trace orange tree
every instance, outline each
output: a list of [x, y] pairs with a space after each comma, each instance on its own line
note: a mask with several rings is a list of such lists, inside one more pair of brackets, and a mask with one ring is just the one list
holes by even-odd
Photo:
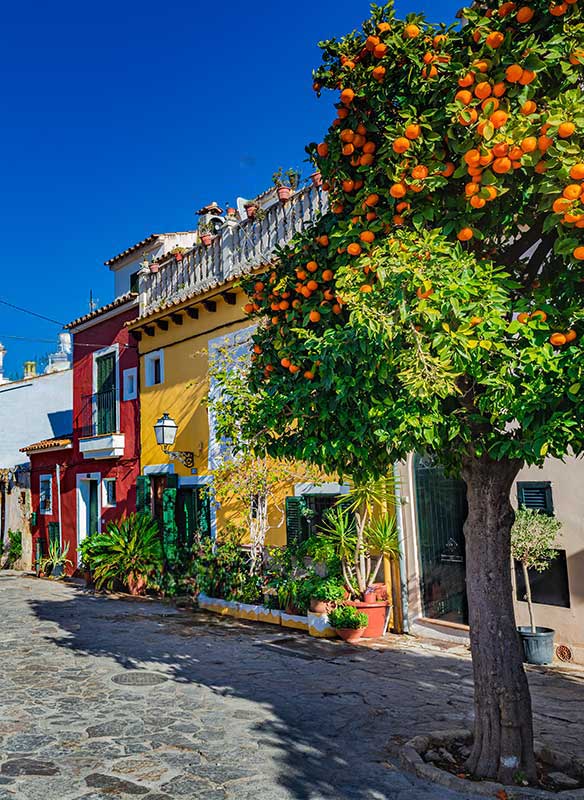
[[465, 525], [468, 594], [475, 683], [475, 731], [468, 768], [474, 775], [511, 781], [519, 775], [535, 779], [530, 701], [514, 619], [510, 570], [511, 487], [520, 466], [583, 451], [582, 290], [584, 286], [584, 110], [582, 106], [584, 35], [580, 1], [534, 0], [527, 5], [489, 1], [465, 10], [463, 26], [432, 26], [417, 14], [397, 21], [391, 5], [375, 6], [359, 31], [322, 43], [323, 64], [314, 74], [314, 90], [335, 93], [335, 118], [322, 143], [308, 147], [329, 191], [330, 211], [281, 251], [276, 267], [244, 284], [251, 297], [245, 310], [259, 321], [249, 382], [255, 401], [242, 410], [244, 438], [278, 457], [306, 460], [359, 479], [385, 474], [393, 461], [416, 449], [432, 452], [467, 481], [469, 513]]

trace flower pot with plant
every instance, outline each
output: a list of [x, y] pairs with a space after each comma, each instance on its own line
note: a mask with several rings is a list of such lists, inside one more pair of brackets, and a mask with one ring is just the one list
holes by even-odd
[[375, 583], [385, 559], [394, 560], [399, 557], [398, 533], [395, 518], [382, 511], [393, 495], [391, 482], [384, 479], [357, 485], [333, 507], [326, 512], [318, 534], [327, 538], [340, 560], [345, 587], [351, 598], [351, 604], [368, 614], [369, 623], [363, 637], [376, 638], [385, 634], [391, 605], [386, 601], [376, 601]]
[[513, 558], [521, 564], [525, 587], [525, 599], [527, 603], [530, 623], [528, 626], [518, 626], [518, 632], [523, 645], [524, 659], [527, 663], [540, 665], [552, 663], [553, 657], [554, 629], [536, 626], [534, 615], [530, 578], [530, 570], [541, 572], [545, 571], [557, 555], [555, 544], [561, 528], [561, 523], [553, 517], [534, 509], [520, 508], [517, 512], [511, 535], [511, 553]]
[[345, 596], [345, 588], [343, 584], [337, 580], [333, 579], [325, 579], [314, 583], [311, 591], [310, 604], [310, 609], [313, 613], [322, 614], [326, 614], [333, 610], [336, 604], [342, 602]]
[[257, 200], [250, 200], [245, 203], [244, 206], [246, 213], [248, 219], [253, 220], [256, 216], [258, 210], [260, 206]]
[[214, 237], [215, 231], [214, 226], [210, 223], [201, 223], [198, 228], [199, 236], [201, 242], [205, 247], [209, 247], [212, 243]]
[[329, 623], [336, 631], [339, 636], [344, 640], [350, 643], [355, 643], [362, 637], [368, 625], [368, 618], [367, 614], [350, 605], [343, 605], [332, 610], [329, 615]]
[[177, 246], [170, 251], [170, 252], [175, 258], [177, 262], [181, 262], [183, 258], [183, 253], [187, 252], [187, 248]]
[[316, 188], [318, 188], [322, 186], [323, 181], [322, 179], [322, 175], [320, 171], [319, 171], [312, 173], [310, 176], [312, 183], [312, 185]]
[[284, 203], [289, 199], [291, 195], [298, 187], [300, 179], [300, 175], [296, 170], [289, 168], [285, 173], [281, 166], [273, 175], [273, 181], [276, 188], [279, 200]]
[[49, 542], [48, 555], [41, 560], [40, 565], [40, 573], [54, 578], [58, 578], [62, 577], [67, 566], [72, 566], [72, 562], [67, 557], [69, 549], [69, 543], [66, 543], [63, 550], [58, 542]]

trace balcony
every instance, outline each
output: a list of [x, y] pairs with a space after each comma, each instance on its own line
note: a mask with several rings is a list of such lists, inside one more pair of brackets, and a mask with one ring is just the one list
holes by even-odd
[[210, 246], [197, 245], [183, 255], [180, 262], [173, 256], [158, 266], [158, 271], [141, 275], [139, 284], [140, 304], [140, 318], [157, 310], [184, 300], [195, 294], [209, 290], [243, 274], [269, 263], [276, 247], [285, 245], [291, 238], [328, 209], [328, 195], [320, 188], [310, 186], [298, 191], [284, 204], [276, 202], [267, 208], [265, 217], [260, 220], [245, 220], [236, 225], [229, 226], [225, 225]]
[[124, 455], [125, 441], [125, 435], [119, 432], [119, 423], [118, 419], [119, 407], [116, 388], [114, 388], [83, 396], [80, 419], [80, 433], [79, 448], [85, 459], [96, 459], [117, 458]]

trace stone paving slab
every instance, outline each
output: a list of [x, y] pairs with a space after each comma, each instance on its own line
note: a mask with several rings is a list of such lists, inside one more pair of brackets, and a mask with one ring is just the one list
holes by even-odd
[[[428, 730], [469, 727], [472, 722], [472, 677], [470, 660], [462, 647], [453, 652], [402, 637], [391, 637], [383, 650], [319, 642], [266, 626], [176, 609], [155, 601], [93, 595], [73, 586], [11, 575], [0, 575], [0, 657], [0, 800], [104, 800], [132, 798], [150, 800], [332, 800], [471, 800], [473, 794], [462, 795], [422, 781], [400, 769], [397, 756], [401, 743]], [[531, 673], [537, 737], [548, 745], [579, 755], [584, 739], [583, 676], [535, 669]], [[167, 679], [152, 685], [143, 685], [145, 672]], [[128, 675], [137, 676], [139, 685], [127, 685]]]

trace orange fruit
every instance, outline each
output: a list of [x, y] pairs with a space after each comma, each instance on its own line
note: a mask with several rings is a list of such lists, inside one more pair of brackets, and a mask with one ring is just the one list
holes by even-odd
[[313, 310], [311, 312], [310, 310], [309, 318], [311, 322], [315, 323], [321, 320], [321, 315], [319, 311]]
[[391, 30], [391, 27], [389, 23], [385, 22], [380, 22], [377, 27], [379, 32], [387, 32]]
[[488, 34], [486, 38], [486, 44], [493, 49], [496, 49], [500, 47], [504, 40], [504, 34], [499, 31], [495, 31]]
[[536, 77], [536, 73], [533, 71], [524, 69], [521, 77], [518, 82], [522, 85], [529, 85], [534, 81]]
[[577, 163], [570, 168], [569, 175], [572, 179], [577, 180], [584, 180], [584, 163]]
[[534, 135], [523, 139], [521, 143], [521, 150], [525, 153], [529, 153], [535, 151], [537, 148], [537, 139]]
[[481, 187], [478, 183], [470, 182], [465, 185], [465, 196], [470, 197], [473, 195], [478, 193]]
[[468, 71], [465, 75], [458, 79], [458, 85], [463, 88], [471, 86], [474, 82], [474, 73]]
[[584, 50], [576, 50], [569, 56], [569, 60], [572, 65], [580, 65], [584, 64]]
[[529, 319], [529, 314], [525, 312], [520, 312], [517, 317], [517, 321], [524, 324], [525, 322], [526, 324]]
[[373, 53], [376, 58], [381, 58], [385, 56], [389, 47], [385, 43], [380, 43], [374, 48]]
[[396, 214], [392, 217], [392, 221], [395, 226], [400, 226], [404, 224], [405, 220], [403, 216], [398, 214]]
[[334, 304], [332, 307], [332, 309], [333, 313], [337, 315], [341, 313], [342, 310], [340, 305], [338, 304]]
[[506, 156], [509, 150], [508, 144], [504, 142], [501, 142], [494, 145], [492, 149], [494, 156], [498, 158]]
[[385, 76], [386, 72], [386, 68], [381, 65], [374, 67], [372, 74], [373, 78], [378, 81], [381, 82]]
[[425, 179], [428, 175], [428, 168], [424, 165], [418, 165], [412, 169], [412, 177], [416, 180], [421, 180]]
[[427, 78], [433, 78], [437, 76], [438, 72], [437, 67], [433, 65], [428, 68], [429, 67], [424, 67], [422, 70], [422, 77]]
[[459, 241], [465, 242], [470, 240], [474, 236], [472, 229], [468, 227], [464, 227], [457, 233], [457, 237]]
[[329, 245], [329, 237], [325, 234], [320, 236], [317, 239], [317, 243], [321, 246], [325, 247]]
[[547, 319], [547, 313], [542, 310], [536, 310], [530, 314], [530, 318], [532, 319], [539, 318], [544, 323]]
[[342, 187], [344, 192], [348, 193], [352, 192], [354, 188], [354, 181], [350, 179], [347, 179], [342, 182]]
[[523, 69], [520, 65], [516, 64], [512, 64], [506, 68], [505, 75], [507, 80], [511, 83], [518, 83], [523, 73]]
[[343, 119], [349, 116], [349, 111], [346, 107], [342, 107], [337, 109], [337, 116], [339, 119]]
[[457, 92], [454, 99], [464, 105], [469, 105], [473, 98], [473, 96], [470, 91], [464, 89]]
[[468, 126], [477, 121], [478, 115], [477, 111], [473, 108], [468, 109], [465, 115], [459, 115], [458, 120], [460, 124], [464, 126]]
[[558, 16], [558, 17], [563, 15], [567, 12], [568, 8], [568, 3], [564, 2], [560, 4], [550, 4], [549, 9], [550, 13], [554, 16]]
[[569, 200], [564, 197], [559, 197], [554, 201], [552, 205], [552, 209], [555, 213], [562, 214], [566, 212], [571, 206], [571, 200]]
[[311, 292], [315, 292], [318, 288], [318, 284], [316, 280], [312, 279], [306, 284], [306, 288]]
[[305, 379], [309, 380], [313, 380], [315, 376], [314, 377], [314, 372], [310, 371], [311, 370], [306, 370], [303, 374]]
[[486, 73], [491, 65], [490, 61], [483, 59], [475, 62], [474, 66], [478, 71], [482, 73]]
[[364, 201], [364, 205], [371, 207], [372, 207], [378, 204], [379, 200], [379, 195], [374, 193], [370, 194]]
[[442, 176], [447, 177], [451, 176], [455, 171], [455, 167], [454, 163], [450, 162], [446, 162], [444, 168], [440, 173]]
[[320, 157], [325, 157], [327, 156], [329, 151], [328, 144], [325, 142], [318, 144], [317, 148], [317, 152]]
[[416, 291], [416, 294], [419, 299], [426, 299], [434, 293], [434, 291], [431, 287], [425, 291], [423, 287], [419, 287]]
[[582, 187], [578, 184], [570, 184], [565, 187], [562, 193], [564, 198], [571, 200], [576, 200], [581, 195], [582, 191]]
[[406, 137], [411, 140], [415, 139], [419, 137], [421, 132], [421, 128], [419, 124], [412, 123], [407, 126], [404, 132]]
[[432, 43], [434, 48], [437, 49], [439, 48], [441, 44], [447, 40], [447, 36], [444, 34], [437, 34], [433, 39]]
[[333, 271], [329, 269], [323, 271], [322, 275], [322, 279], [325, 281], [329, 281], [333, 279], [334, 275]]
[[497, 196], [497, 190], [494, 186], [490, 185], [483, 188], [482, 192], [483, 191], [487, 193], [487, 197], [485, 198], [487, 201], [491, 201], [495, 199]]
[[482, 174], [482, 167], [478, 166], [476, 167], [468, 167], [467, 171], [470, 176], [475, 178], [475, 182], [480, 182]]
[[530, 22], [534, 15], [533, 9], [528, 6], [523, 6], [517, 11], [516, 18], [519, 23], [525, 23]]
[[538, 139], [538, 149], [542, 152], [544, 152], [552, 145], [553, 141], [551, 138], [545, 135], [541, 135]]
[[477, 166], [480, 162], [480, 154], [479, 150], [475, 149], [471, 149], [465, 153], [463, 158], [466, 164], [470, 166]]
[[479, 161], [480, 166], [485, 166], [489, 165], [492, 161], [494, 157], [492, 153], [493, 152], [488, 151], [485, 155], [482, 155]]
[[513, 146], [509, 152], [509, 157], [513, 162], [518, 161], [523, 157], [524, 153], [521, 147], [517, 146]]
[[248, 303], [244, 305], [244, 310], [246, 314], [250, 314], [253, 313], [254, 309], [254, 307], [252, 303]]
[[365, 47], [369, 52], [373, 52], [375, 48], [380, 42], [379, 37], [370, 35], [366, 38]]
[[575, 330], [571, 329], [565, 334], [566, 338], [566, 342], [570, 342], [575, 340], [577, 338], [577, 334]]
[[502, 110], [497, 110], [488, 118], [495, 129], [499, 129], [506, 124], [508, 117], [507, 113]]
[[417, 25], [411, 23], [406, 25], [404, 29], [404, 36], [407, 38], [416, 38], [420, 34], [421, 30]]
[[340, 97], [341, 102], [345, 105], [350, 105], [353, 101], [355, 94], [353, 90], [349, 88], [342, 90]]
[[507, 157], [501, 157], [495, 159], [492, 166], [493, 171], [498, 174], [504, 174], [510, 171], [511, 167], [511, 160]]
[[405, 196], [407, 190], [405, 184], [402, 182], [394, 184], [390, 187], [390, 195], [395, 198], [401, 198]]
[[359, 165], [364, 166], [370, 166], [374, 161], [374, 156], [371, 154], [365, 154], [360, 157], [359, 161]]
[[395, 153], [401, 154], [405, 152], [409, 149], [410, 145], [410, 141], [405, 137], [399, 137], [393, 142], [392, 147]]
[[525, 116], [528, 116], [536, 112], [537, 106], [535, 102], [531, 100], [527, 100], [522, 106], [520, 110], [520, 113]]
[[369, 284], [365, 284], [360, 287], [360, 291], [363, 293], [367, 293], [372, 292], [372, 288], [374, 288]]
[[577, 260], [584, 260], [584, 246], [579, 246], [574, 249], [573, 253], [573, 257]]
[[376, 148], [376, 144], [373, 142], [368, 141], [370, 142], [366, 142], [363, 146], [363, 152], [366, 154], [371, 154], [375, 152]]
[[516, 6], [515, 2], [505, 2], [498, 8], [498, 15], [503, 18], [505, 17], [514, 10]]
[[558, 130], [558, 134], [560, 138], [569, 138], [574, 133], [576, 129], [574, 123], [570, 122], [564, 122], [559, 125]]
[[339, 134], [341, 141], [346, 143], [353, 142], [355, 135], [354, 131], [351, 129], [343, 129]]
[[504, 81], [496, 83], [493, 87], [493, 95], [496, 97], [500, 97], [504, 95], [506, 91], [507, 87]]
[[362, 232], [359, 236], [360, 240], [364, 242], [365, 243], [372, 243], [375, 239], [375, 234], [371, 231], [367, 230]]
[[316, 272], [318, 269], [318, 265], [316, 261], [312, 260], [306, 264], [306, 269], [310, 272]]
[[350, 243], [347, 248], [347, 252], [352, 256], [356, 256], [360, 254], [362, 250], [361, 246], [357, 243], [356, 242], [354, 243]]
[[280, 360], [280, 362], [281, 366], [285, 368], [289, 368], [291, 364], [290, 359], [286, 357], [285, 357]]
[[292, 364], [291, 364], [289, 368], [290, 373], [295, 374], [299, 372], [300, 371], [300, 367], [296, 365]]
[[565, 334], [557, 332], [554, 332], [549, 338], [550, 343], [555, 346], [563, 346], [567, 340]]
[[473, 195], [475, 196], [470, 197], [470, 205], [474, 208], [481, 208], [485, 206], [487, 201], [483, 198], [477, 195]]
[[483, 100], [489, 98], [492, 93], [492, 87], [487, 81], [483, 81], [475, 86], [474, 93], [477, 98]]

